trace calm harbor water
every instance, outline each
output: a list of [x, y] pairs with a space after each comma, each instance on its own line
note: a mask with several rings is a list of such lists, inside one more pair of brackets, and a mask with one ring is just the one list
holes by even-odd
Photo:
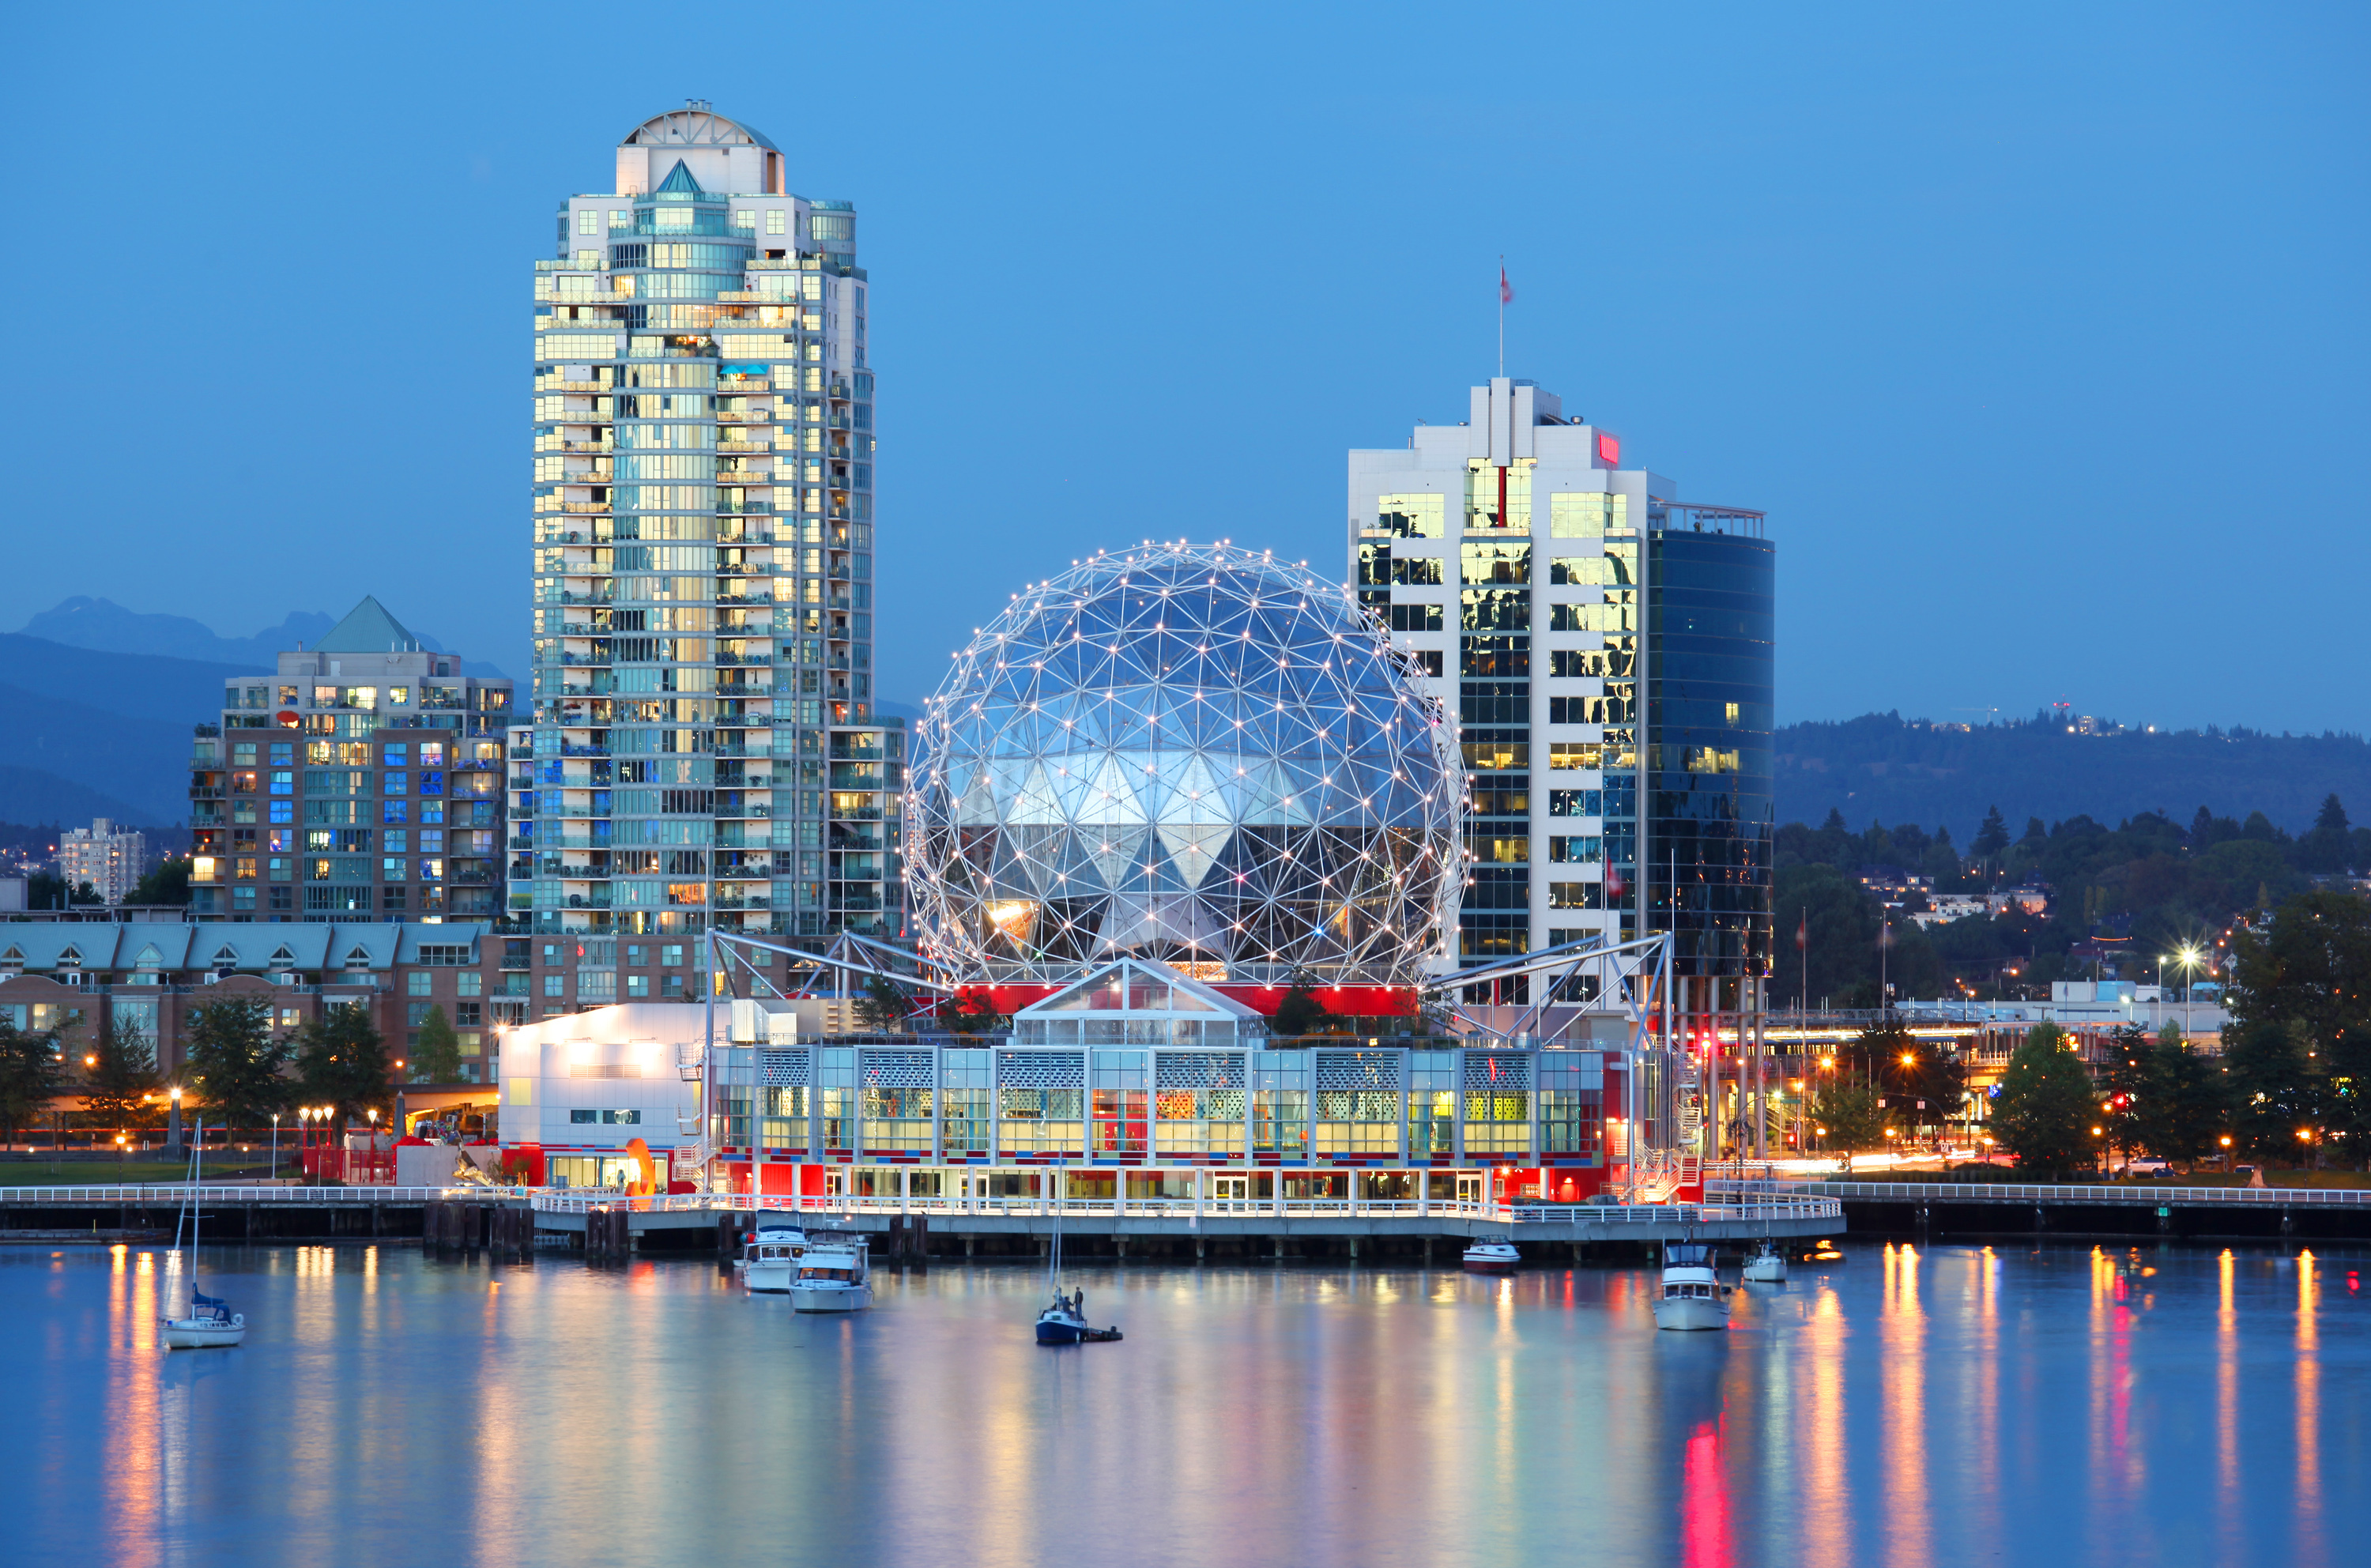
[[392, 1247], [209, 1249], [208, 1282], [249, 1314], [249, 1341], [236, 1352], [162, 1353], [152, 1330], [171, 1256], [138, 1249], [0, 1250], [2, 1558], [12, 1562], [579, 1564], [815, 1561], [977, 1565], [1643, 1562], [1698, 1564], [2349, 1563], [2371, 1551], [2371, 1257], [1888, 1247], [1863, 1242], [1781, 1287], [1747, 1287], [1727, 1334], [1656, 1333], [1650, 1270], [1538, 1269], [1504, 1281], [1431, 1272], [1307, 1267], [1086, 1270], [1091, 1318], [1125, 1326], [1125, 1343], [1051, 1352], [1027, 1343], [1042, 1280], [1020, 1265], [883, 1274], [878, 1307], [853, 1320], [794, 1317], [781, 1300], [746, 1298], [710, 1264], [461, 1263]]

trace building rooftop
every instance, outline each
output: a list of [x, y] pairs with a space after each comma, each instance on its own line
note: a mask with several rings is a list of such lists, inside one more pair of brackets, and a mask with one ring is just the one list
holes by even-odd
[[315, 651], [350, 653], [417, 652], [424, 651], [418, 640], [372, 596], [366, 595], [352, 611], [315, 644]]

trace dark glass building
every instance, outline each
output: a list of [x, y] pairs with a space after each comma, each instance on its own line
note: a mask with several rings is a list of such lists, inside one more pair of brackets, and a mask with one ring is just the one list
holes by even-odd
[[1772, 957], [1774, 617], [1775, 556], [1759, 513], [1657, 501], [1648, 509], [1640, 844], [1648, 928], [1675, 930], [1674, 974], [1683, 1012], [1724, 1032], [1749, 1028]]

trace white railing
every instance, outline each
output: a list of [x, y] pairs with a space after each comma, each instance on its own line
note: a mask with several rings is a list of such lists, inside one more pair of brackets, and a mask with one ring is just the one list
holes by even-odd
[[[1191, 1199], [1129, 1200], [1123, 1205], [1110, 1199], [1073, 1198], [1051, 1202], [1033, 1197], [966, 1198], [766, 1194], [754, 1199], [756, 1212], [837, 1216], [915, 1215], [948, 1216], [1050, 1217], [1058, 1208], [1064, 1216], [1113, 1219], [1438, 1217], [1514, 1224], [1599, 1222], [1631, 1224], [1741, 1220], [1841, 1219], [1843, 1204], [1837, 1198], [1798, 1195], [1693, 1205], [1551, 1204], [1486, 1204], [1473, 1200], [1385, 1200], [1205, 1199], [1198, 1207]], [[535, 1193], [532, 1206], [541, 1213], [581, 1214], [623, 1210], [639, 1213], [751, 1212], [754, 1201], [747, 1193], [702, 1193], [631, 1196], [618, 1192], [545, 1192]]]
[[2144, 1206], [2215, 1205], [2253, 1206], [2371, 1206], [2371, 1189], [2345, 1189], [2156, 1186], [2145, 1183], [2077, 1185], [2047, 1183], [1859, 1182], [1817, 1181], [1707, 1182], [1708, 1196], [1715, 1188], [1744, 1196], [1764, 1193], [1810, 1193], [1868, 1202], [2053, 1203]]
[[[360, 1202], [375, 1204], [417, 1204], [453, 1200], [505, 1201], [526, 1196], [525, 1190], [492, 1186], [406, 1187], [369, 1184], [344, 1186], [279, 1186], [203, 1183], [195, 1190], [202, 1202], [212, 1205], [251, 1204], [276, 1206], [349, 1205]], [[150, 1207], [179, 1204], [191, 1194], [188, 1183], [87, 1184], [0, 1187], [0, 1205], [32, 1205], [87, 1203]]]

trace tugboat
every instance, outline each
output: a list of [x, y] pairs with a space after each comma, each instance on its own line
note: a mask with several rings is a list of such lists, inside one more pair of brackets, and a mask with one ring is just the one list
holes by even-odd
[[1689, 1331], [1727, 1329], [1730, 1315], [1729, 1288], [1719, 1284], [1708, 1245], [1700, 1243], [1673, 1243], [1666, 1246], [1660, 1296], [1653, 1305], [1658, 1330]]
[[869, 1239], [832, 1235], [809, 1240], [797, 1266], [797, 1275], [789, 1291], [794, 1312], [837, 1312], [860, 1310], [871, 1306], [873, 1297], [869, 1274]]
[[192, 1304], [189, 1316], [161, 1320], [161, 1340], [168, 1349], [235, 1347], [243, 1342], [246, 1327], [243, 1314], [231, 1312], [226, 1300], [205, 1295], [197, 1288], [197, 1241], [201, 1210], [198, 1194], [204, 1131], [202, 1121], [192, 1156], [187, 1202], [190, 1209], [189, 1245], [185, 1255], [189, 1262]]
[[1513, 1244], [1504, 1241], [1480, 1241], [1469, 1246], [1463, 1253], [1462, 1263], [1465, 1271], [1486, 1274], [1501, 1274], [1512, 1272], [1521, 1264], [1521, 1254]]
[[809, 1248], [804, 1233], [798, 1228], [775, 1227], [758, 1229], [752, 1234], [735, 1265], [742, 1273], [746, 1288], [756, 1293], [790, 1293], [798, 1272], [798, 1262]]

